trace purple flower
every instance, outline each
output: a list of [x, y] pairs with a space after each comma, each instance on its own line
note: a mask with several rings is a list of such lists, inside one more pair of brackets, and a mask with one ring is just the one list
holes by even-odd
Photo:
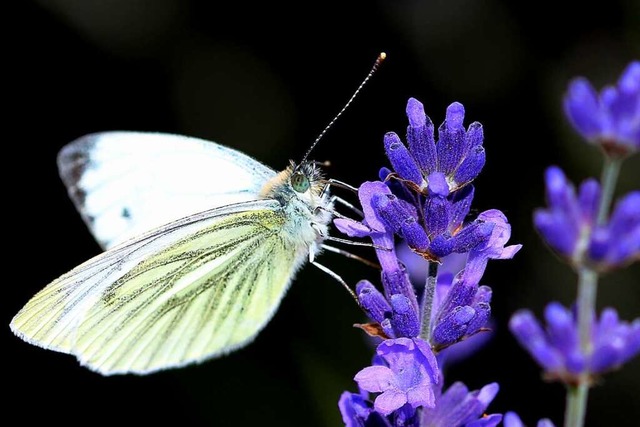
[[364, 182], [357, 191], [364, 214], [364, 219], [360, 222], [344, 218], [338, 218], [333, 221], [339, 231], [351, 237], [370, 237], [376, 247], [376, 254], [383, 271], [381, 277], [387, 299], [396, 294], [403, 295], [409, 302], [417, 314], [418, 304], [408, 276], [403, 265], [399, 262], [395, 252], [394, 233], [380, 217], [378, 212], [373, 207], [373, 201], [391, 195], [389, 188], [383, 182]]
[[548, 245], [560, 255], [566, 258], [575, 267], [586, 264], [601, 272], [620, 267], [640, 257], [640, 192], [632, 192], [617, 203], [607, 223], [600, 225], [596, 225], [597, 211], [600, 199], [600, 187], [594, 179], [584, 180], [576, 195], [576, 190], [558, 167], [549, 167], [545, 173], [548, 208], [535, 210], [534, 222], [537, 229]]
[[491, 225], [478, 220], [463, 224], [469, 211], [474, 191], [472, 186], [468, 185], [480, 172], [485, 162], [482, 125], [477, 122], [472, 123], [466, 131], [463, 126], [464, 107], [456, 101], [447, 108], [446, 119], [439, 129], [439, 140], [435, 142], [433, 122], [425, 114], [423, 105], [412, 97], [406, 106], [409, 123], [407, 131], [408, 148], [403, 144], [398, 135], [392, 132], [386, 134], [384, 140], [385, 151], [394, 171], [384, 168], [380, 172], [380, 179], [386, 182], [393, 195], [373, 200], [373, 207], [390, 230], [404, 238], [412, 249], [428, 260], [437, 261], [448, 254], [467, 252], [476, 245], [485, 241], [491, 233]]
[[366, 393], [362, 394], [358, 394], [349, 392], [344, 392], [339, 399], [339, 407], [345, 427], [390, 427], [390, 425], [384, 417], [374, 411], [372, 403], [367, 400]]
[[449, 387], [445, 393], [437, 397], [435, 406], [430, 408], [425, 408], [423, 411], [421, 427], [492, 427], [498, 425], [502, 419], [502, 414], [497, 414], [485, 415], [485, 411], [500, 389], [497, 383], [488, 384], [481, 389], [469, 392], [466, 386], [460, 382], [456, 382]]
[[450, 193], [470, 183], [480, 172], [485, 162], [485, 154], [483, 146], [483, 131], [481, 123], [473, 122], [466, 131], [463, 126], [464, 108], [462, 104], [454, 102], [447, 109], [446, 118], [438, 130], [439, 137], [436, 144], [434, 136], [434, 124], [425, 113], [423, 104], [411, 97], [407, 104], [406, 112], [409, 120], [407, 131], [408, 150], [396, 133], [388, 132], [384, 138], [385, 150], [398, 178], [414, 190], [424, 194], [435, 192], [446, 197]]
[[570, 82], [568, 90], [564, 100], [565, 113], [576, 130], [589, 142], [601, 145], [609, 155], [623, 156], [640, 149], [640, 61], [632, 61], [623, 72], [616, 86], [607, 86], [598, 94], [589, 81], [582, 77], [576, 78]]
[[[504, 427], [525, 427], [518, 415], [514, 412], [507, 412], [504, 416], [503, 423]], [[537, 423], [537, 427], [555, 427], [553, 423], [548, 419], [542, 419]]]
[[355, 379], [361, 389], [373, 393], [380, 393], [374, 400], [374, 410], [385, 416], [407, 405], [414, 409], [420, 407], [433, 407], [435, 403], [433, 385], [438, 383], [440, 374], [435, 357], [426, 343], [420, 339], [398, 338], [383, 341], [377, 348], [377, 355], [384, 361], [385, 365], [376, 365], [367, 367], [356, 374]]
[[564, 307], [558, 303], [549, 303], [545, 310], [546, 330], [541, 326], [529, 310], [522, 310], [513, 315], [509, 324], [510, 329], [520, 343], [543, 368], [547, 377], [567, 383], [573, 384], [577, 377], [584, 373], [595, 376], [617, 368], [640, 352], [640, 318], [631, 323], [620, 321], [616, 311], [611, 308], [604, 309], [599, 320], [595, 318], [593, 322], [590, 351], [585, 354], [580, 347], [577, 319], [575, 312]]
[[432, 316], [432, 346], [437, 350], [441, 350], [474, 335], [482, 330], [489, 320], [491, 311], [490, 304], [492, 292], [488, 286], [478, 286], [478, 283], [465, 280], [463, 270], [454, 277], [450, 274], [444, 273], [439, 275], [435, 293], [434, 310]]
[[490, 210], [480, 214], [478, 218], [488, 224], [492, 224], [492, 232], [488, 240], [470, 250], [464, 268], [456, 274], [448, 273], [444, 270], [439, 273], [434, 300], [431, 325], [433, 325], [432, 344], [435, 349], [440, 350], [474, 335], [484, 329], [491, 315], [490, 303], [492, 294], [491, 287], [479, 285], [489, 259], [510, 259], [520, 250], [521, 245], [505, 246], [511, 235], [511, 229], [504, 214], [497, 210]]
[[453, 194], [449, 197], [445, 198], [437, 196], [429, 197], [423, 202], [419, 200], [412, 204], [392, 194], [380, 195], [371, 199], [371, 207], [384, 224], [386, 229], [390, 230], [405, 240], [408, 246], [415, 252], [427, 260], [436, 261], [452, 253], [465, 253], [479, 245], [485, 244], [490, 237], [493, 230], [494, 224], [480, 219], [463, 224], [464, 219], [469, 211], [473, 194], [473, 187], [468, 187]]

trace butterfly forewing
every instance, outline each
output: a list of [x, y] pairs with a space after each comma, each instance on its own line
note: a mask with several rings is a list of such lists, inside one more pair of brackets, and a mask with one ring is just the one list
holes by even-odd
[[104, 132], [84, 136], [64, 147], [58, 157], [59, 171], [72, 199], [91, 231], [103, 248], [109, 248], [129, 238], [171, 221], [211, 208], [244, 201], [254, 200], [265, 182], [275, 175], [275, 171], [243, 153], [209, 141], [184, 136], [160, 133], [126, 132]]
[[35, 296], [14, 319], [11, 327], [25, 339], [37, 345], [76, 355], [82, 363], [103, 374], [124, 373], [145, 373], [199, 361], [230, 351], [247, 343], [263, 328], [277, 308], [297, 267], [303, 261], [283, 238], [282, 231], [286, 216], [275, 200], [237, 204], [212, 210], [168, 225], [122, 245], [81, 265], [51, 284]]

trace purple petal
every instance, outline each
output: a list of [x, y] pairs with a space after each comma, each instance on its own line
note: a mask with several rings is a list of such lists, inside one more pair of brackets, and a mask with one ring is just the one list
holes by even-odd
[[570, 82], [567, 95], [565, 96], [564, 103], [565, 113], [576, 130], [587, 140], [592, 140], [598, 137], [602, 131], [601, 121], [602, 115], [598, 101], [598, 96], [595, 90], [589, 82], [583, 78], [576, 78]]
[[624, 71], [618, 83], [616, 96], [608, 106], [612, 119], [613, 134], [615, 139], [620, 143], [629, 145], [634, 148], [640, 148], [640, 138], [638, 138], [640, 127], [640, 86], [640, 62], [636, 62], [631, 63]]
[[571, 312], [558, 302], [551, 302], [546, 307], [544, 313], [547, 324], [548, 337], [552, 346], [556, 347], [566, 354], [576, 347], [578, 341], [578, 337], [576, 333], [575, 320]]
[[479, 175], [485, 164], [486, 160], [486, 154], [484, 148], [481, 146], [474, 146], [455, 172], [454, 176], [454, 180], [456, 184], [456, 187], [461, 187], [472, 181]]
[[372, 411], [372, 408], [368, 406], [362, 395], [344, 391], [339, 400], [338, 404], [345, 427], [362, 427]]
[[576, 248], [578, 237], [578, 230], [576, 230], [575, 223], [570, 223], [565, 216], [556, 212], [552, 212], [540, 209], [536, 209], [533, 220], [535, 227], [547, 244], [559, 254], [569, 258], [573, 256]]
[[347, 218], [337, 218], [332, 221], [336, 227], [341, 233], [345, 234], [350, 237], [366, 237], [370, 235], [372, 231], [370, 228], [363, 224]]
[[460, 253], [469, 252], [478, 246], [484, 244], [488, 241], [492, 234], [495, 224], [486, 222], [474, 221], [465, 227], [458, 233], [452, 237], [453, 252]]
[[406, 393], [396, 389], [388, 389], [377, 397], [374, 402], [374, 406], [375, 410], [385, 416], [390, 414], [401, 407], [407, 403], [407, 397]]
[[402, 294], [391, 295], [390, 301], [393, 311], [392, 323], [397, 337], [417, 337], [420, 331], [420, 323], [418, 318], [418, 314], [410, 300]]
[[381, 392], [396, 387], [396, 379], [391, 369], [385, 366], [368, 366], [358, 372], [354, 378], [360, 388], [369, 392]]
[[428, 184], [427, 188], [430, 196], [438, 196], [445, 197], [449, 196], [449, 187], [445, 175], [441, 172], [431, 172], [427, 178]]
[[385, 229], [393, 230], [396, 233], [401, 233], [402, 227], [405, 221], [409, 220], [410, 218], [417, 219], [410, 210], [405, 208], [404, 202], [399, 199], [393, 194], [388, 193], [386, 194], [377, 194], [372, 197], [371, 201], [371, 205], [374, 209], [378, 218], [382, 219], [385, 225]]
[[488, 286], [483, 285], [479, 287], [477, 292], [474, 298], [474, 302], [477, 303], [489, 303], [491, 302], [492, 294], [492, 289]]
[[410, 248], [411, 248], [420, 252], [426, 252], [429, 245], [429, 239], [425, 231], [418, 223], [415, 218], [412, 217], [405, 219], [405, 220], [401, 227], [402, 234]]
[[614, 243], [610, 232], [607, 228], [598, 227], [592, 231], [591, 237], [588, 248], [588, 255], [590, 259], [599, 262], [603, 261], [610, 253], [612, 249], [611, 243]]
[[447, 175], [451, 174], [458, 166], [463, 156], [466, 152], [465, 130], [462, 124], [464, 117], [464, 108], [462, 104], [454, 101], [447, 109], [445, 121], [439, 129], [439, 139], [436, 146], [438, 159], [438, 169]]
[[606, 372], [606, 371], [617, 368], [622, 363], [621, 356], [623, 348], [621, 342], [616, 343], [611, 343], [597, 347], [591, 356], [591, 362], [589, 368], [591, 372], [598, 373]]
[[433, 343], [439, 346], [445, 347], [459, 341], [465, 334], [468, 328], [468, 325], [475, 315], [475, 310], [467, 305], [463, 307], [457, 307], [443, 317], [435, 328], [433, 334]]
[[629, 93], [637, 93], [640, 89], [640, 61], [632, 61], [625, 69], [622, 74], [618, 82], [618, 86], [622, 92]]
[[[506, 259], [512, 257], [504, 254], [504, 245], [507, 243], [511, 236], [511, 227], [507, 220], [506, 216], [499, 210], [495, 209], [491, 209], [481, 213], [478, 217], [478, 220], [494, 224], [491, 235], [491, 237], [483, 247], [479, 248], [481, 250], [491, 259]], [[513, 245], [519, 247], [520, 245]]]
[[411, 97], [408, 102], [406, 111], [410, 124], [407, 129], [407, 138], [409, 149], [422, 171], [427, 175], [436, 169], [437, 165], [436, 148], [434, 136], [434, 126], [430, 118], [425, 114], [423, 104]]
[[483, 412], [489, 405], [493, 400], [499, 391], [499, 384], [494, 382], [484, 386], [480, 391], [477, 396], [478, 401], [479, 401], [484, 405]]
[[454, 242], [453, 239], [445, 237], [444, 235], [437, 235], [432, 241], [429, 246], [429, 250], [435, 257], [441, 258], [449, 255], [453, 252], [454, 246], [453, 247]]
[[396, 133], [390, 132], [384, 135], [384, 145], [386, 153], [394, 169], [401, 178], [413, 182], [421, 188], [424, 184], [420, 169], [411, 155]]
[[482, 415], [482, 417], [476, 420], [466, 424], [465, 427], [494, 427], [500, 424], [503, 418], [502, 414], [491, 414], [487, 415]]
[[531, 312], [527, 310], [520, 310], [513, 315], [509, 322], [509, 328], [518, 341], [544, 369], [551, 371], [562, 369], [564, 361], [562, 355], [549, 344], [543, 330]]
[[470, 124], [466, 132], [467, 146], [470, 149], [474, 147], [482, 145], [484, 137], [483, 128], [482, 124], [476, 121]]
[[444, 197], [435, 196], [433, 197], [427, 197], [424, 206], [424, 220], [427, 233], [432, 236], [443, 234], [447, 229], [450, 222], [451, 203]]
[[558, 210], [571, 218], [574, 223], [579, 223], [580, 214], [574, 187], [567, 179], [565, 175], [561, 169], [552, 165], [545, 172], [545, 182], [548, 202], [551, 209]]
[[453, 283], [445, 299], [442, 304], [441, 311], [448, 312], [452, 310], [456, 307], [462, 306], [471, 305], [477, 292], [477, 283], [466, 279], [466, 271], [463, 271], [454, 277]]
[[581, 185], [578, 194], [578, 201], [580, 208], [582, 221], [588, 224], [595, 224], [597, 216], [600, 197], [600, 187], [598, 182], [594, 179], [586, 179]]
[[635, 191], [630, 193], [620, 200], [616, 205], [609, 221], [612, 232], [617, 235], [623, 235], [636, 227], [640, 226], [640, 191]]
[[429, 379], [432, 384], [438, 384], [440, 380], [440, 370], [437, 361], [436, 357], [428, 344], [423, 340], [416, 337], [413, 341], [416, 347], [424, 358], [427, 363], [422, 365], [426, 370], [427, 374], [429, 375]]
[[472, 306], [476, 314], [469, 324], [467, 331], [467, 335], [472, 335], [476, 333], [486, 326], [489, 320], [491, 313], [491, 306], [487, 303], [479, 303]]
[[450, 230], [452, 232], [461, 226], [469, 212], [474, 195], [474, 189], [473, 185], [469, 185], [455, 192], [452, 198], [452, 205], [450, 215]]
[[369, 317], [375, 321], [380, 323], [391, 314], [392, 308], [382, 294], [377, 290], [373, 284], [366, 280], [361, 280], [356, 286], [356, 293], [358, 297], [358, 301]]
[[363, 183], [358, 190], [358, 195], [364, 214], [367, 225], [378, 232], [384, 232], [386, 229], [385, 224], [378, 216], [372, 205], [372, 201], [375, 196], [387, 194], [387, 195], [391, 195], [391, 191], [389, 189], [383, 182], [378, 181], [368, 182]]
[[504, 427], [525, 427], [520, 418], [515, 412], [507, 412], [504, 416], [503, 423]]
[[425, 407], [435, 407], [435, 396], [432, 389], [430, 385], [426, 384], [421, 384], [407, 391], [406, 395], [407, 397], [407, 401], [414, 409], [420, 406]]
[[416, 310], [417, 310], [418, 305], [414, 289], [406, 271], [400, 268], [393, 270], [383, 268], [383, 271], [381, 275], [381, 281], [382, 281], [386, 296], [389, 298], [393, 295], [397, 294], [401, 294], [409, 299]]

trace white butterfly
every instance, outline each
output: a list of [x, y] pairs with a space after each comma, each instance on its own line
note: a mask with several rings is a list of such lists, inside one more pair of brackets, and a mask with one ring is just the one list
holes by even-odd
[[331, 219], [332, 202], [324, 188], [324, 182], [313, 163], [304, 162], [279, 173], [244, 154], [212, 142], [177, 135], [127, 132], [104, 132], [85, 136], [62, 148], [58, 158], [60, 173], [72, 199], [95, 237], [107, 251], [89, 260], [52, 282], [32, 298], [12, 320], [11, 330], [30, 344], [76, 356], [81, 364], [104, 375], [130, 373], [143, 374], [201, 361], [224, 354], [249, 343], [268, 322], [278, 307], [297, 270], [319, 253]]

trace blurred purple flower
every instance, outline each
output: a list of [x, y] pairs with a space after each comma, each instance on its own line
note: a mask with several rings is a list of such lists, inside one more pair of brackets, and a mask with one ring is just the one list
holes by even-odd
[[624, 70], [616, 86], [607, 86], [598, 94], [587, 79], [579, 77], [572, 80], [564, 99], [564, 110], [574, 128], [587, 140], [592, 143], [601, 145], [608, 154], [616, 156], [623, 156], [640, 149], [640, 61], [633, 61]]
[[[520, 418], [515, 412], [507, 412], [504, 416], [503, 423], [504, 427], [525, 427]], [[537, 423], [537, 427], [555, 427], [553, 423], [548, 419], [542, 419]]]
[[631, 192], [617, 203], [607, 223], [600, 225], [596, 225], [597, 210], [600, 199], [600, 185], [593, 179], [584, 181], [576, 194], [575, 188], [567, 179], [562, 170], [557, 167], [549, 167], [545, 173], [548, 208], [535, 210], [534, 223], [537, 229], [548, 245], [560, 255], [568, 259], [575, 268], [586, 264], [601, 272], [620, 267], [640, 257], [640, 191]]
[[435, 403], [433, 386], [438, 383], [440, 374], [436, 359], [428, 345], [420, 339], [399, 338], [382, 341], [377, 348], [377, 355], [384, 361], [384, 365], [376, 365], [367, 367], [356, 374], [355, 379], [361, 389], [373, 393], [381, 393], [375, 398], [374, 405], [375, 411], [386, 416], [408, 404], [413, 409], [420, 407], [433, 407]]
[[587, 354], [581, 351], [576, 314], [555, 301], [546, 307], [544, 315], [547, 325], [545, 330], [529, 310], [521, 310], [513, 315], [509, 324], [510, 329], [519, 342], [541, 366], [549, 379], [556, 379], [566, 383], [573, 384], [578, 376], [585, 373], [595, 376], [617, 368], [640, 352], [640, 318], [631, 323], [620, 321], [616, 311], [611, 308], [604, 309], [599, 320], [594, 318], [591, 339], [591, 351]]
[[435, 406], [431, 408], [426, 408], [423, 410], [421, 427], [492, 427], [498, 425], [502, 419], [502, 414], [495, 414], [485, 415], [485, 411], [496, 395], [499, 391], [499, 387], [497, 383], [492, 383], [485, 386], [481, 389], [469, 392], [468, 388], [461, 382], [456, 382], [449, 387], [446, 392], [441, 395], [437, 396]]

